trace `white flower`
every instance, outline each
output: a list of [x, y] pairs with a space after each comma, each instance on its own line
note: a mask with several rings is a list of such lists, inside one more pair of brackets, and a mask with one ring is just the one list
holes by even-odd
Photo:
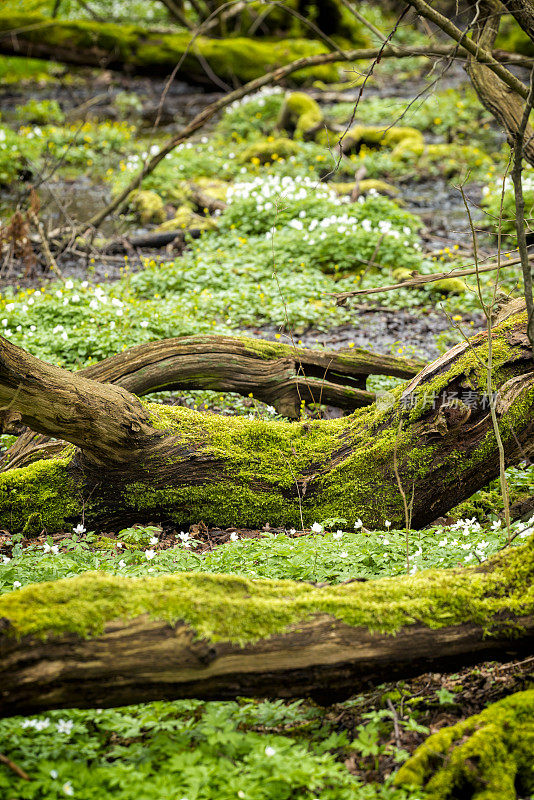
[[124, 559], [121, 559], [118, 564], [119, 568], [124, 568], [126, 565], [126, 563]]
[[472, 560], [474, 556], [472, 555], [474, 554], [470, 553], [464, 557], [464, 562], [466, 562], [466, 563]]
[[149, 543], [150, 545], [154, 545], [158, 544], [159, 539], [155, 536], [154, 536], [150, 539]]
[[63, 785], [62, 789], [65, 795], [72, 796], [74, 795], [74, 790], [72, 786], [70, 781], [68, 781]]
[[84, 525], [82, 524], [78, 524], [77, 526], [73, 528], [74, 533], [82, 535], [80, 534], [82, 534], [86, 532], [86, 529]]
[[292, 528], [289, 530], [289, 534], [292, 536], [294, 536], [296, 533], [296, 529]]
[[391, 521], [387, 520], [385, 520], [384, 523], [385, 527], [389, 530], [391, 526]]
[[157, 552], [151, 549], [147, 549], [146, 551], [145, 549], [145, 556], [147, 560], [149, 560], [153, 559], [156, 553]]
[[276, 753], [276, 749], [270, 746], [267, 746], [265, 749], [265, 755], [269, 757], [271, 757], [275, 755]]
[[384, 536], [383, 543], [385, 545], [389, 545], [390, 543], [390, 541], [386, 538]]
[[182, 542], [186, 542], [189, 540], [190, 536], [188, 532], [185, 532], [181, 531], [178, 535]]
[[13, 584], [13, 588], [16, 589], [20, 588], [22, 585], [20, 581], [16, 580]]
[[361, 528], [364, 525], [359, 517], [355, 522], [354, 527], [356, 530]]
[[347, 558], [348, 556], [348, 552], [346, 551], [341, 551], [339, 554], [340, 558]]
[[500, 529], [502, 525], [502, 521], [501, 520], [497, 520], [492, 523], [492, 530], [498, 530]]
[[69, 279], [65, 283], [65, 288], [69, 290], [73, 289], [74, 285], [73, 281]]
[[118, 548], [122, 549], [123, 545], [123, 543], [121, 542], [117, 542], [117, 548]]
[[238, 535], [236, 532], [232, 532], [230, 535], [230, 541], [234, 542], [237, 541], [238, 541]]
[[59, 549], [58, 545], [54, 545], [50, 546], [47, 542], [43, 545], [43, 549], [44, 553], [46, 553], [50, 552], [55, 555], [57, 555], [59, 551]]
[[6, 565], [11, 561], [11, 558], [5, 555], [2, 556], [3, 562], [3, 564]]
[[317, 533], [323, 532], [322, 531], [322, 526], [320, 523], [314, 522], [311, 527], [312, 532]]
[[140, 322], [140, 326], [143, 328], [147, 328], [149, 323], [148, 322], [147, 320], [143, 320]]
[[337, 530], [336, 532], [332, 534], [333, 539], [336, 540], [340, 540], [343, 536], [343, 531], [341, 530]]
[[49, 774], [52, 779], [57, 779], [58, 775], [58, 774], [57, 770], [53, 769], [51, 769]]
[[417, 565], [415, 563], [411, 568], [409, 572], [410, 575], [412, 575], [416, 573], [418, 569]]
[[447, 537], [445, 537], [439, 541], [438, 544], [439, 547], [445, 547], [447, 544]]
[[59, 734], [60, 733], [70, 734], [72, 730], [74, 724], [71, 720], [67, 720], [59, 719], [56, 724], [56, 728]]

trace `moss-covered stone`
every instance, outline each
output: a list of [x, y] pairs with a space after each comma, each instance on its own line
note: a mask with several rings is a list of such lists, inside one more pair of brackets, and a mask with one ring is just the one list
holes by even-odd
[[303, 92], [294, 92], [286, 95], [279, 115], [278, 124], [279, 128], [293, 134], [295, 139], [300, 140], [309, 140], [313, 139], [315, 134], [320, 128], [324, 120], [324, 115], [318, 103], [308, 95]]
[[[393, 198], [397, 197], [399, 193], [398, 189], [393, 185], [378, 179], [365, 179], [360, 181], [358, 185], [360, 194], [365, 195], [371, 193], [378, 193]], [[328, 184], [338, 195], [342, 196], [349, 195], [349, 197], [357, 184], [353, 182], [331, 182]]]
[[31, 634], [42, 637], [69, 632], [87, 636], [99, 634], [107, 622], [118, 619], [131, 619], [143, 614], [172, 623], [183, 620], [199, 634], [214, 641], [251, 642], [286, 631], [289, 627], [319, 615], [329, 615], [349, 625], [366, 627], [369, 631], [393, 634], [405, 626], [420, 624], [436, 629], [465, 623], [487, 626], [487, 634], [514, 635], [516, 631], [506, 622], [511, 615], [531, 614], [534, 610], [532, 579], [534, 567], [534, 538], [493, 558], [484, 573], [473, 568], [461, 570], [430, 570], [413, 575], [321, 588], [303, 583], [200, 573], [150, 576], [137, 579], [92, 572], [54, 582], [34, 584], [0, 597], [0, 616], [10, 623], [10, 632], [17, 636]]
[[462, 294], [466, 292], [468, 288], [464, 281], [458, 278], [444, 278], [444, 279], [427, 284], [426, 288], [430, 293], [449, 294]]
[[173, 218], [167, 220], [162, 224], [158, 226], [157, 230], [162, 232], [178, 230], [186, 230], [193, 229], [202, 230], [215, 229], [217, 225], [214, 219], [197, 214], [188, 206], [185, 205], [178, 208]]
[[400, 154], [403, 148], [418, 149], [422, 152], [424, 148], [424, 138], [420, 131], [412, 127], [394, 126], [390, 127], [354, 125], [343, 138], [343, 148], [345, 152], [358, 151], [364, 146], [371, 148], [381, 148], [392, 149], [395, 155]]
[[300, 152], [300, 148], [299, 144], [291, 139], [282, 137], [268, 137], [267, 139], [261, 140], [256, 142], [245, 149], [240, 156], [240, 161], [243, 163], [252, 162], [263, 165], [281, 159], [287, 159], [291, 156], [296, 155]]
[[163, 223], [166, 218], [166, 214], [164, 204], [162, 199], [155, 191], [149, 190], [140, 190], [135, 192], [130, 196], [129, 205], [134, 211], [140, 222], [144, 225], [152, 223]]
[[517, 796], [530, 796], [534, 789], [534, 689], [516, 693], [490, 706], [482, 712], [450, 727], [444, 728], [427, 739], [397, 774], [395, 781], [398, 785], [408, 785], [423, 789], [430, 800], [455, 800], [460, 797], [466, 800], [516, 800]]

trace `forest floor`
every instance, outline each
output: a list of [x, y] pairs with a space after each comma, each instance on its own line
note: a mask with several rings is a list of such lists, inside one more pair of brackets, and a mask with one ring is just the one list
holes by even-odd
[[[497, 249], [493, 216], [508, 158], [503, 138], [476, 99], [460, 67], [452, 67], [432, 89], [423, 66], [415, 60], [394, 76], [389, 65], [378, 71], [358, 106], [356, 124], [410, 126], [424, 135], [425, 151], [406, 157], [385, 144], [360, 146], [331, 171], [331, 151], [314, 141], [302, 142], [276, 129], [286, 91], [263, 92], [230, 108], [192, 141], [173, 153], [142, 185], [143, 194], [107, 221], [94, 239], [83, 242], [57, 260], [64, 278], [52, 275], [41, 250], [29, 251], [22, 239], [36, 233], [22, 216], [22, 237], [10, 225], [17, 208], [24, 209], [32, 186], [39, 196], [38, 213], [47, 231], [85, 221], [118, 191], [149, 154], [215, 97], [175, 80], [164, 96], [165, 82], [80, 69], [4, 83], [0, 90], [0, 138], [10, 149], [0, 149], [0, 288], [0, 325], [4, 335], [43, 359], [75, 370], [139, 343], [194, 333], [240, 333], [312, 347], [371, 350], [430, 360], [486, 324], [473, 280], [455, 281], [416, 290], [382, 291], [341, 307], [332, 302], [333, 293], [393, 284], [414, 270], [428, 274], [473, 264], [473, 243], [459, 184], [463, 185], [479, 235], [480, 258], [486, 259]], [[162, 702], [121, 709], [72, 710], [0, 721], [0, 750], [28, 774], [28, 782], [0, 764], [0, 795], [11, 798], [100, 797], [199, 800], [234, 798], [289, 798], [417, 800], [423, 795], [392, 787], [391, 776], [427, 735], [483, 709], [487, 703], [529, 686], [534, 678], [534, 659], [513, 660], [505, 664], [485, 663], [450, 674], [427, 673], [411, 680], [359, 688], [354, 698], [326, 709], [309, 702], [254, 701], [244, 698], [234, 703]], [[332, 583], [406, 573], [405, 531], [348, 529], [345, 519], [317, 520], [316, 531], [290, 531], [267, 519], [263, 530], [216, 529], [199, 520], [186, 527], [174, 519], [111, 530], [85, 531], [85, 520], [76, 520], [72, 530], [30, 538], [9, 530], [0, 530], [0, 593], [37, 581], [56, 580], [96, 569], [132, 576], [187, 570]], [[500, 487], [496, 480], [425, 530], [411, 532], [412, 570], [480, 563], [507, 544]], [[201, 411], [278, 419], [274, 409], [249, 397], [204, 391], [153, 395], [157, 402], [183, 403]], [[327, 119], [343, 127], [349, 121], [359, 89], [351, 85], [347, 90], [310, 89]], [[185, 231], [185, 237], [160, 250], [127, 246], [121, 255], [105, 253], [108, 242], [156, 231], [160, 226]], [[532, 497], [534, 469], [527, 461], [507, 470], [513, 504]], [[532, 532], [534, 507], [515, 518], [511, 532], [516, 545]], [[228, 207], [214, 215], [194, 202], [191, 183]], [[514, 293], [518, 276], [504, 260], [500, 288]], [[372, 184], [351, 203], [356, 173], [363, 167]], [[387, 390], [400, 380], [372, 376], [367, 387]], [[494, 288], [491, 272], [481, 278], [486, 300]], [[309, 408], [304, 416], [341, 414], [329, 408]], [[503, 230], [511, 238], [509, 188]], [[525, 179], [527, 202], [534, 203], [534, 184]], [[204, 227], [199, 239], [186, 233]]]

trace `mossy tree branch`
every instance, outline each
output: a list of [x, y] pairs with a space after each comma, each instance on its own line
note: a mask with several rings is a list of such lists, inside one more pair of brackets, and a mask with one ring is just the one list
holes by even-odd
[[347, 696], [368, 683], [450, 668], [488, 658], [509, 660], [531, 649], [534, 636], [534, 600], [530, 588], [534, 570], [534, 542], [533, 538], [519, 548], [510, 548], [479, 568], [429, 571], [415, 575], [324, 588], [290, 581], [253, 580], [231, 575], [181, 574], [133, 579], [97, 573], [30, 586], [0, 597], [0, 713], [5, 716], [67, 706], [92, 707], [186, 697], [221, 699], [245, 696], [294, 697], [311, 695], [326, 703]]
[[[413, 493], [413, 525], [424, 526], [483, 486], [498, 473], [497, 449], [486, 397], [486, 375], [479, 365], [487, 359], [487, 334], [481, 333], [426, 367], [407, 386], [388, 395], [388, 402], [360, 409], [346, 418], [288, 423], [225, 417], [143, 402], [124, 390], [43, 363], [3, 339], [0, 348], [0, 403], [21, 415], [22, 424], [75, 445], [57, 458], [0, 474], [0, 526], [13, 530], [24, 528], [27, 532], [60, 529], [84, 511], [91, 526], [159, 517], [183, 524], [201, 519], [211, 524], [261, 526], [267, 521], [300, 526], [301, 512], [306, 523], [339, 515], [353, 523], [359, 516], [369, 527], [382, 525], [385, 518], [402, 525], [402, 504], [392, 464], [394, 451], [402, 481]], [[498, 391], [497, 410], [507, 463], [514, 463], [534, 451], [534, 365], [526, 331], [526, 315], [515, 314], [493, 331], [494, 386]]]
[[[346, 351], [312, 350], [244, 337], [214, 336], [190, 336], [139, 345], [81, 370], [75, 374], [104, 383], [113, 383], [140, 397], [154, 391], [203, 389], [240, 393], [274, 405], [279, 413], [291, 418], [298, 418], [301, 413], [301, 403], [324, 403], [351, 410], [371, 404], [375, 399], [375, 394], [365, 389], [368, 375], [390, 375], [398, 377], [413, 377], [424, 364], [415, 360], [375, 354], [360, 348], [354, 348]], [[0, 468], [20, 467], [37, 459], [56, 454], [62, 447], [48, 437], [26, 430], [0, 462]], [[3, 431], [21, 435], [20, 414], [7, 409], [2, 416]]]

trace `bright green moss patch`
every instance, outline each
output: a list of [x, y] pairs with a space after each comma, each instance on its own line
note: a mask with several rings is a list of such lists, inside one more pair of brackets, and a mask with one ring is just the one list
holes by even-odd
[[[14, 30], [29, 43], [38, 42], [45, 36], [48, 45], [60, 49], [109, 52], [111, 66], [118, 62], [131, 68], [163, 75], [184, 57], [180, 70], [182, 78], [206, 83], [206, 71], [202, 63], [207, 60], [214, 73], [224, 79], [245, 82], [260, 77], [265, 73], [299, 58], [327, 52], [324, 43], [303, 38], [274, 41], [264, 41], [247, 37], [212, 39], [202, 36], [196, 37], [192, 46], [190, 33], [164, 33], [152, 31], [133, 25], [97, 22], [86, 20], [76, 21], [52, 20], [36, 15], [3, 13], [0, 17], [0, 33]], [[338, 66], [331, 64], [300, 71], [294, 76], [297, 81], [311, 77], [328, 82], [336, 81], [339, 77]]]
[[534, 589], [531, 583], [534, 566], [534, 541], [532, 537], [522, 546], [494, 558], [487, 563], [490, 572], [430, 570], [408, 577], [386, 578], [370, 582], [323, 588], [291, 581], [253, 580], [238, 576], [183, 573], [134, 579], [89, 572], [76, 578], [31, 585], [0, 597], [0, 616], [10, 621], [14, 635], [34, 634], [42, 637], [69, 632], [85, 636], [97, 635], [111, 620], [134, 618], [143, 614], [172, 623], [183, 619], [199, 634], [212, 639], [244, 643], [284, 632], [288, 627], [318, 615], [330, 615], [352, 626], [362, 626], [372, 631], [394, 633], [404, 626], [418, 623], [434, 628], [468, 623], [482, 625], [499, 618], [493, 629], [506, 630], [507, 617], [529, 614], [534, 611]]
[[76, 485], [73, 479], [68, 473], [69, 458], [59, 458], [35, 462], [26, 467], [5, 472], [0, 474], [0, 515], [1, 525], [11, 530], [25, 530], [26, 535], [38, 534], [43, 528], [57, 530], [63, 527], [67, 518], [78, 513], [80, 509], [80, 502], [76, 495]]
[[402, 766], [395, 780], [396, 784], [422, 787], [428, 794], [429, 800], [447, 800], [460, 797], [471, 798], [475, 800], [514, 800], [519, 795], [524, 796], [534, 791], [534, 690], [521, 691], [491, 705], [482, 712], [450, 727], [444, 728], [426, 740], [407, 763]]

